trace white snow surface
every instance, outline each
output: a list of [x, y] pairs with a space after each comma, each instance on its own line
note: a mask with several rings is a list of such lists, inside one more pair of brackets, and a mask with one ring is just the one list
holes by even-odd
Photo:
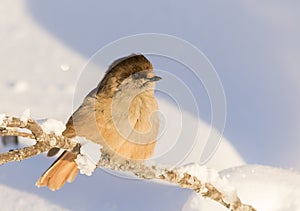
[[90, 177], [96, 168], [96, 166], [100, 159], [101, 153], [100, 148], [101, 150], [102, 146], [93, 142], [82, 137], [75, 137], [74, 139], [81, 144], [80, 153], [75, 160], [75, 161], [77, 164], [81, 174], [84, 174]]
[[[243, 202], [251, 205], [258, 210], [287, 211], [296, 211], [300, 210], [300, 204], [299, 200], [300, 194], [300, 174], [295, 171], [271, 167], [270, 166], [252, 165], [246, 165], [238, 167], [232, 168], [221, 171], [220, 175], [228, 179], [229, 184], [238, 190], [238, 195]], [[213, 201], [201, 199], [197, 194], [192, 194], [183, 209], [185, 211], [198, 211], [202, 210], [209, 211], [217, 211], [226, 210], [225, 208]]]
[[31, 115], [30, 109], [26, 109], [22, 114], [20, 118], [21, 121], [25, 123], [27, 123], [27, 122], [30, 117], [30, 113]]
[[0, 116], [0, 125], [2, 125], [5, 119], [6, 115], [7, 114], [1, 113]]
[[62, 135], [62, 133], [66, 128], [65, 124], [60, 121], [53, 119], [49, 119], [45, 120], [45, 121], [40, 124], [42, 125], [40, 125], [44, 132], [48, 133], [48, 134], [53, 132], [54, 134], [58, 135]]
[[[73, 111], [72, 103], [75, 90], [83, 96], [98, 84], [86, 83], [86, 90], [76, 89], [76, 83], [84, 66], [95, 51], [112, 41], [124, 36], [146, 32], [160, 32], [178, 36], [187, 40], [205, 52], [215, 66], [224, 85], [228, 103], [228, 120], [225, 131], [231, 142], [223, 137], [218, 149], [206, 166], [217, 170], [237, 192], [243, 202], [251, 204], [259, 210], [299, 210], [299, 172], [265, 166], [252, 166], [245, 163], [261, 163], [300, 169], [299, 119], [299, 58], [299, 4], [295, 3], [266, 1], [224, 2], [214, 1], [171, 4], [167, 2], [133, 2], [135, 6], [127, 2], [119, 2], [120, 8], [116, 7], [115, 3], [94, 1], [94, 5], [85, 2], [63, 1], [19, 1], [3, 0], [0, 15], [1, 30], [0, 67], [0, 113], [18, 115], [27, 108], [31, 109], [31, 118], [36, 119], [48, 117], [65, 121]], [[157, 183], [123, 178], [116, 176], [114, 172], [97, 169], [90, 178], [80, 174], [72, 184], [66, 184], [60, 191], [52, 192], [45, 188], [36, 188], [34, 184], [38, 178], [54, 160], [41, 155], [24, 161], [0, 166], [0, 194], [1, 210], [194, 210], [226, 210], [217, 203], [200, 197], [190, 191]], [[198, 124], [199, 132], [197, 143], [185, 159], [178, 159], [174, 156], [157, 160], [177, 166], [199, 161], [204, 141], [212, 128], [205, 122], [196, 118], [187, 109], [180, 113], [187, 116], [189, 121]], [[172, 104], [160, 98], [159, 106], [167, 117], [167, 128], [157, 145], [156, 158], [170, 150], [169, 146], [173, 146], [172, 137], [176, 137], [179, 125], [174, 120], [179, 114]], [[47, 128], [60, 134], [63, 130], [63, 123], [49, 120]], [[98, 67], [99, 73], [89, 76], [89, 81], [101, 79], [105, 70]], [[7, 151], [11, 148], [0, 145], [2, 151]], [[27, 140], [20, 139], [22, 145], [28, 145]], [[0, 125], [6, 115], [0, 114]], [[186, 11], [184, 16], [180, 15], [182, 11]]]
[[[182, 177], [184, 173], [188, 173], [193, 176], [195, 176], [200, 180], [202, 184], [207, 183], [211, 184], [212, 185], [220, 191], [224, 197], [224, 201], [227, 203], [232, 203], [237, 200], [236, 199], [237, 197], [236, 190], [233, 186], [229, 184], [227, 179], [226, 178], [222, 178], [215, 169], [211, 169], [201, 165], [194, 163], [190, 163], [192, 164], [187, 164], [179, 168], [178, 170]], [[201, 192], [205, 192], [205, 190], [201, 190]], [[200, 198], [200, 195], [196, 196]]]
[[59, 206], [58, 206], [52, 203], [47, 200], [42, 198], [35, 194], [30, 193], [25, 191], [21, 191], [17, 189], [0, 184], [0, 198], [1, 210], [6, 211], [14, 211], [12, 210], [19, 211], [42, 211], [40, 210], [47, 211], [67, 211], [69, 210]]
[[290, 210], [300, 210], [300, 176], [299, 172], [294, 171], [285, 169], [276, 168], [268, 166], [254, 165], [248, 165], [221, 171], [223, 172], [219, 173], [226, 177], [232, 185], [236, 187], [239, 195], [244, 202], [252, 205], [258, 210], [270, 210], [275, 211]]
[[79, 154], [75, 160], [75, 161], [77, 164], [81, 174], [88, 175], [86, 176], [91, 176], [94, 171], [96, 168], [96, 164], [90, 160], [88, 156], [87, 155], [83, 155]]

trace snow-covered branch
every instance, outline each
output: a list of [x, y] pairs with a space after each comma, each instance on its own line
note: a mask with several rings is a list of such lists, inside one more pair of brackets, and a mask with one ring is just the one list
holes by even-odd
[[0, 154], [0, 164], [4, 164], [8, 162], [16, 161], [20, 161], [48, 151], [54, 147], [78, 153], [77, 162], [82, 173], [90, 175], [92, 172], [87, 166], [107, 168], [114, 170], [132, 173], [140, 178], [147, 179], [159, 179], [179, 186], [183, 188], [187, 188], [193, 190], [203, 196], [216, 201], [231, 210], [246, 211], [251, 211], [255, 210], [252, 206], [243, 204], [237, 195], [236, 190], [228, 184], [226, 180], [220, 177], [215, 170], [196, 164], [192, 164], [177, 168], [171, 169], [157, 165], [148, 166], [141, 162], [127, 160], [123, 161], [116, 159], [112, 159], [108, 153], [100, 147], [91, 146], [94, 150], [101, 151], [99, 154], [91, 152], [86, 141], [82, 142], [75, 139], [70, 139], [61, 135], [55, 131], [46, 131], [46, 127], [41, 127], [37, 122], [25, 116], [18, 118], [0, 114], [0, 136], [14, 135], [36, 140], [34, 145]]
[[[0, 154], [0, 165], [4, 164], [8, 162], [16, 161], [20, 161], [42, 153], [48, 151], [54, 147], [71, 151], [78, 148], [78, 143], [77, 143], [70, 139], [60, 135], [55, 135], [55, 132], [48, 133], [44, 132], [39, 124], [35, 121], [31, 119], [18, 118], [0, 114], [0, 136], [14, 135], [28, 138], [36, 140], [36, 144], [31, 146], [20, 149], [12, 150], [8, 152]], [[28, 132], [20, 132], [21, 129], [27, 129]]]
[[144, 179], [157, 179], [165, 181], [169, 183], [177, 185], [181, 187], [193, 190], [203, 196], [209, 198], [218, 202], [227, 208], [231, 210], [238, 211], [254, 211], [255, 209], [249, 205], [243, 204], [237, 195], [235, 188], [229, 185], [225, 179], [221, 178], [217, 172], [204, 166], [201, 166], [195, 163], [186, 165], [182, 167], [173, 169], [169, 169], [164, 167], [160, 167], [159, 165], [147, 166], [142, 163], [138, 162], [134, 162], [130, 161], [122, 163], [111, 159], [108, 154], [102, 154], [101, 158], [97, 166], [115, 170], [132, 173], [138, 177]]

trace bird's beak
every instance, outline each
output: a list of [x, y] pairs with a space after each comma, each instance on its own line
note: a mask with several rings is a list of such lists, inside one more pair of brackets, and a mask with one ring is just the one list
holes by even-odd
[[153, 81], [158, 81], [158, 80], [162, 79], [162, 78], [158, 76], [153, 76], [155, 77], [149, 78], [149, 80], [155, 82]]

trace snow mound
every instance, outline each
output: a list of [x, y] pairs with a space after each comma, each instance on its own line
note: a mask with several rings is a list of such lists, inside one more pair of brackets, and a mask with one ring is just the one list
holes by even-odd
[[1, 210], [13, 210], [34, 211], [41, 211], [39, 210], [48, 211], [67, 211], [67, 209], [65, 209], [56, 205], [52, 204], [49, 202], [33, 194], [8, 187], [0, 184], [0, 198]]
[[270, 210], [274, 211], [293, 210], [300, 210], [300, 174], [294, 171], [271, 167], [267, 166], [255, 165], [248, 165], [239, 167], [222, 171], [221, 174], [225, 176], [238, 190], [238, 194], [242, 200], [246, 203], [253, 205], [257, 210]]
[[[220, 175], [226, 178], [232, 186], [236, 188], [239, 196], [243, 203], [251, 205], [258, 210], [287, 211], [296, 210], [300, 210], [300, 174], [294, 171], [271, 167], [258, 165], [247, 165], [224, 170], [220, 172]], [[217, 211], [226, 210], [225, 208], [213, 201], [199, 197], [193, 193], [183, 208], [184, 211], [194, 211], [198, 210]]]
[[208, 168], [195, 163], [191, 163], [179, 168], [178, 171], [183, 173], [181, 174], [188, 173], [191, 175], [196, 176], [201, 182], [202, 183], [208, 183], [213, 185], [219, 191], [224, 195], [226, 204], [227, 203], [233, 203], [236, 199], [237, 197], [235, 188], [234, 188], [230, 185], [226, 179], [221, 177], [216, 170]]

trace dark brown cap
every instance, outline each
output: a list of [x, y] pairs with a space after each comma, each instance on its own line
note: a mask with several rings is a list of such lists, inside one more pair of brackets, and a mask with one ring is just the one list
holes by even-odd
[[125, 79], [131, 75], [137, 72], [139, 72], [145, 70], [153, 70], [152, 64], [150, 62], [146, 57], [140, 54], [139, 55], [135, 54], [132, 54], [132, 55], [118, 59], [111, 64], [106, 73], [104, 77], [98, 86], [98, 89], [97, 94], [99, 94], [103, 93], [105, 97], [110, 97], [113, 93], [113, 88], [115, 88]]

